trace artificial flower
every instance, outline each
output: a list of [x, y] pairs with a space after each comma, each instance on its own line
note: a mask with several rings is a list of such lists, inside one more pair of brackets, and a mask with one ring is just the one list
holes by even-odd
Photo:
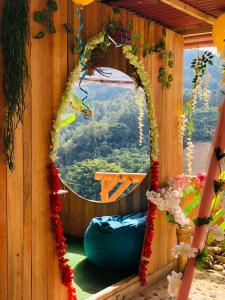
[[223, 241], [225, 238], [225, 233], [223, 229], [217, 224], [216, 225], [210, 226], [209, 231], [210, 234], [214, 240], [219, 241]]
[[183, 140], [184, 138], [187, 125], [187, 120], [185, 115], [183, 113], [179, 118], [178, 122], [179, 136], [180, 144], [183, 145]]
[[193, 175], [192, 174], [192, 168], [193, 160], [194, 146], [192, 141], [190, 137], [188, 137], [187, 142], [187, 171], [189, 176]]
[[181, 283], [182, 277], [182, 273], [178, 273], [174, 271], [172, 271], [171, 275], [169, 275], [167, 276], [168, 282], [169, 283], [168, 286], [168, 293], [170, 297], [176, 297], [179, 291], [179, 290]]
[[175, 189], [180, 188], [184, 189], [190, 186], [190, 177], [187, 176], [183, 174], [182, 175], [178, 175], [174, 178], [170, 179], [169, 185], [174, 185]]
[[187, 258], [196, 257], [197, 251], [198, 253], [198, 249], [193, 247], [189, 244], [184, 244], [186, 243], [182, 242], [178, 245], [175, 245], [171, 250], [172, 254], [174, 258], [178, 258], [180, 256], [186, 257]]
[[191, 219], [187, 218], [182, 209], [180, 206], [178, 206], [169, 211], [174, 217], [174, 219], [176, 222], [177, 223], [181, 226], [186, 226], [190, 224], [190, 220]]

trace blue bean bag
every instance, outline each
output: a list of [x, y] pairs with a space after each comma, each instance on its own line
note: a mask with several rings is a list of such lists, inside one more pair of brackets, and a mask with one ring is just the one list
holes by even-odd
[[138, 269], [145, 230], [146, 220], [146, 213], [135, 213], [137, 214], [132, 214], [120, 216], [111, 216], [99, 217], [92, 219], [86, 231], [84, 238], [84, 247], [86, 255], [90, 262], [100, 267], [118, 270], [130, 270], [134, 271]]

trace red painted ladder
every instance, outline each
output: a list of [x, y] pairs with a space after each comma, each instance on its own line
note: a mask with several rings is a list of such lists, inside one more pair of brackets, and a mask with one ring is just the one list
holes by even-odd
[[[201, 201], [199, 209], [198, 217], [201, 218], [209, 217], [211, 209], [211, 202], [215, 195], [214, 186], [214, 181], [217, 179], [220, 172], [219, 163], [215, 153], [215, 149], [219, 147], [224, 151], [225, 149], [225, 99], [220, 109], [220, 114], [213, 143], [213, 149], [207, 175], [205, 186], [203, 192]], [[176, 300], [187, 300], [190, 292], [192, 281], [194, 276], [195, 264], [195, 257], [188, 260], [184, 275], [178, 295]], [[201, 226], [196, 227], [193, 239], [192, 246], [199, 249], [203, 249], [205, 245], [205, 239], [207, 227], [205, 225]]]

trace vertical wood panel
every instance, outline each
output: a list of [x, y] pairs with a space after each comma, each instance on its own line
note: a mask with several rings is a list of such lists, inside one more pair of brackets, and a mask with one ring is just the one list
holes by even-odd
[[16, 168], [12, 173], [9, 169], [7, 172], [7, 213], [8, 235], [8, 298], [14, 300], [23, 300], [23, 240], [23, 176], [23, 160], [19, 158], [23, 157], [22, 130], [23, 129], [19, 128], [15, 136], [15, 157], [14, 159]]
[[[0, 250], [0, 274], [2, 274], [1, 278], [0, 291], [0, 299], [4, 299], [4, 300], [8, 299], [8, 234], [7, 213], [7, 170], [5, 162], [5, 156], [3, 151], [4, 147], [3, 138], [3, 123], [5, 110], [4, 107], [4, 101], [2, 84], [0, 84], [0, 192]], [[0, 83], [3, 79], [3, 65], [1, 49], [0, 47]], [[0, 0], [0, 23], [1, 21], [1, 14], [3, 7], [3, 0]]]

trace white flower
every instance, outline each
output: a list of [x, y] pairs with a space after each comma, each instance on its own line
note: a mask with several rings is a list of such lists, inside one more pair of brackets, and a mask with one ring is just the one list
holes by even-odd
[[167, 278], [169, 283], [168, 286], [168, 292], [169, 296], [173, 297], [177, 296], [181, 283], [182, 275], [182, 273], [177, 273], [174, 271], [172, 271], [171, 275], [168, 275]]
[[221, 241], [225, 239], [225, 233], [223, 229], [217, 224], [212, 226], [211, 226], [209, 230], [210, 235], [211, 233], [212, 238], [216, 240], [217, 241]]
[[176, 206], [178, 207], [174, 207], [176, 208], [172, 210], [169, 212], [173, 215], [175, 220], [179, 225], [184, 226], [189, 225], [190, 223], [190, 219], [186, 217], [186, 216], [182, 210], [180, 206]]
[[174, 216], [175, 221], [182, 226], [189, 225], [190, 221], [183, 212], [180, 206], [180, 202], [183, 196], [183, 192], [181, 187], [180, 189], [180, 187], [176, 189], [175, 190], [173, 186], [169, 186], [166, 190], [166, 188], [159, 189], [161, 190], [158, 192], [151, 191], [146, 193], [148, 200], [149, 200], [154, 204], [155, 204], [160, 211], [166, 211], [170, 213]]
[[181, 242], [179, 245], [175, 245], [171, 250], [173, 257], [178, 258], [178, 256], [182, 256], [188, 258], [195, 257], [198, 251], [198, 249], [191, 246], [191, 245]]

